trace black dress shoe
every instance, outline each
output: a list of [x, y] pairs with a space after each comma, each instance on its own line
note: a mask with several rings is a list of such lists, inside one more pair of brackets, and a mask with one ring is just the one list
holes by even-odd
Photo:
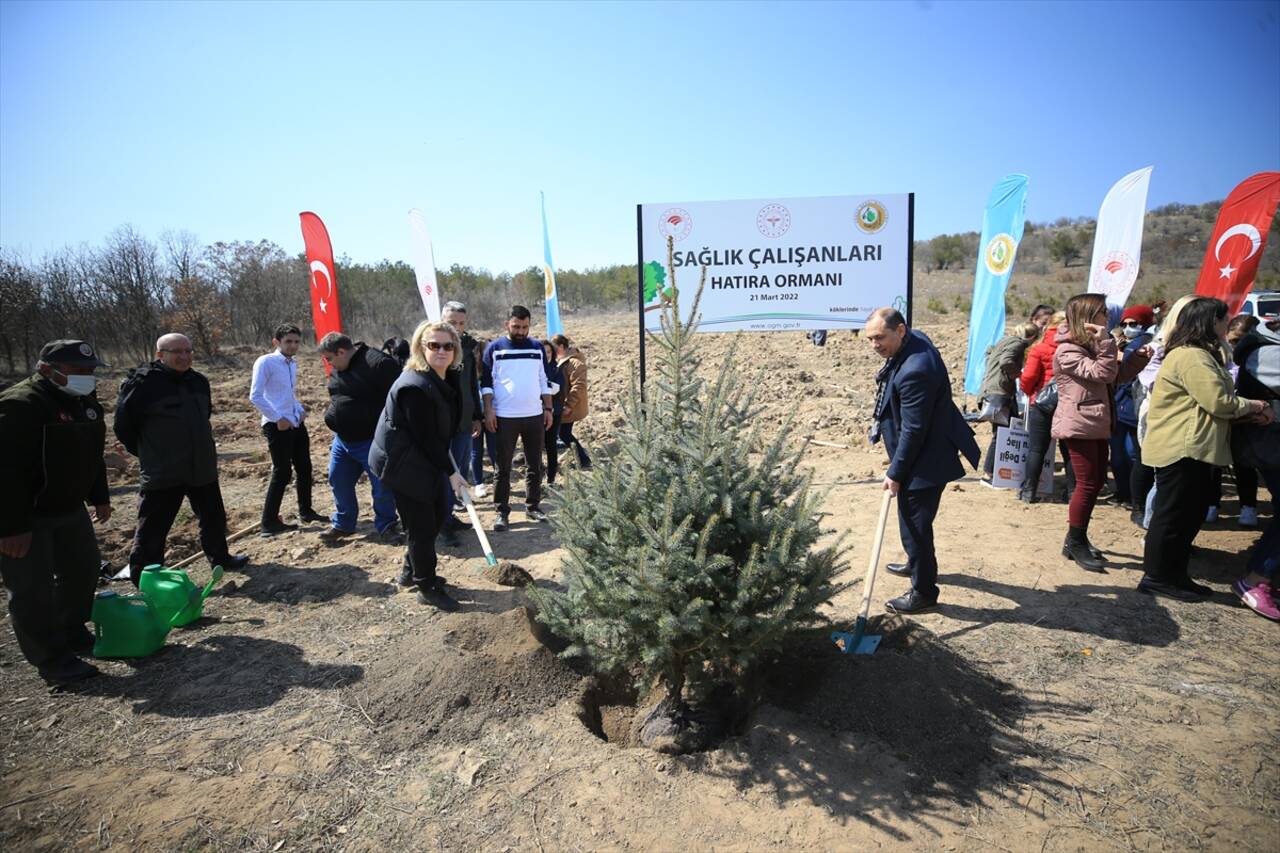
[[312, 510], [304, 512], [300, 512], [298, 517], [300, 522], [307, 523], [325, 523], [330, 522], [328, 518]]
[[259, 534], [260, 537], [267, 538], [291, 531], [297, 529], [298, 525], [284, 522], [277, 517], [276, 521], [271, 523], [263, 522], [260, 527]]
[[39, 669], [39, 674], [50, 686], [59, 687], [83, 681], [99, 674], [99, 670], [94, 666], [76, 657], [68, 656], [67, 658], [54, 664]]
[[219, 561], [213, 561], [213, 565], [220, 565], [226, 571], [241, 571], [249, 562], [249, 557], [246, 555], [230, 555]]
[[908, 577], [912, 574], [907, 564], [899, 563], [890, 563], [885, 565], [885, 570], [889, 573], [897, 576]]
[[438, 533], [438, 540], [441, 545], [448, 548], [455, 548], [460, 546], [460, 541], [456, 533], [446, 527]]
[[421, 604], [434, 607], [445, 612], [456, 612], [459, 608], [458, 602], [454, 599], [439, 585], [433, 584], [430, 588], [424, 589], [420, 587], [417, 596], [417, 601]]
[[1187, 580], [1183, 583], [1175, 583], [1157, 580], [1144, 575], [1137, 587], [1138, 591], [1152, 595], [1164, 595], [1178, 600], [1190, 602], [1198, 602], [1206, 600], [1212, 593], [1211, 588]]
[[926, 598], [914, 589], [905, 594], [890, 600], [885, 603], [886, 610], [897, 613], [915, 613], [934, 608], [937, 604], [937, 598], [930, 599]]
[[331, 527], [321, 533], [319, 537], [324, 544], [333, 545], [338, 543], [343, 539], [354, 536], [356, 531], [346, 531], [335, 527]]

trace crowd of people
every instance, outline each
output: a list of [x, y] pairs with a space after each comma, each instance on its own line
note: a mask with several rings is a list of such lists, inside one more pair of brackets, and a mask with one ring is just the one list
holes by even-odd
[[[969, 420], [992, 424], [981, 477], [991, 484], [998, 427], [1021, 417], [1028, 434], [1028, 456], [1018, 498], [1031, 504], [1047, 498], [1068, 504], [1063, 556], [1087, 572], [1105, 572], [1106, 555], [1088, 539], [1089, 523], [1102, 497], [1126, 506], [1145, 533], [1141, 592], [1200, 602], [1211, 593], [1187, 574], [1192, 542], [1203, 524], [1217, 520], [1224, 470], [1233, 470], [1241, 505], [1239, 524], [1256, 528], [1258, 479], [1275, 495], [1280, 479], [1277, 403], [1280, 399], [1280, 322], [1228, 317], [1227, 304], [1204, 296], [1113, 312], [1100, 294], [1073, 296], [1060, 312], [1044, 304], [988, 351], [979, 414], [967, 419], [954, 404], [947, 367], [931, 341], [891, 308], [870, 315], [863, 337], [880, 357], [871, 441], [883, 441], [890, 460], [883, 486], [898, 498], [899, 531], [908, 560], [886, 570], [912, 580], [909, 591], [885, 603], [892, 612], [913, 613], [937, 606], [940, 594], [933, 525], [947, 483], [965, 476], [961, 456], [977, 469], [982, 456]], [[295, 486], [298, 523], [324, 523], [321, 541], [334, 545], [355, 534], [360, 513], [356, 487], [362, 475], [369, 480], [376, 540], [405, 547], [400, 582], [424, 605], [451, 612], [459, 607], [438, 571], [437, 549], [457, 545], [457, 532], [469, 527], [454, 512], [469, 497], [486, 497], [484, 459], [492, 465], [493, 532], [511, 528], [511, 480], [518, 444], [524, 452], [526, 520], [545, 524], [544, 492], [559, 476], [561, 449], [572, 450], [578, 468], [590, 468], [591, 458], [573, 430], [589, 413], [586, 357], [564, 334], [534, 340], [528, 308], [513, 305], [502, 336], [483, 344], [467, 333], [467, 306], [450, 301], [438, 322], [423, 321], [408, 339], [390, 338], [378, 351], [337, 332], [326, 335], [316, 348], [328, 371], [325, 425], [332, 434], [327, 475], [335, 508], [328, 518], [315, 511], [307, 411], [297, 394], [301, 328], [285, 322], [274, 331], [271, 350], [253, 363], [250, 395], [272, 465], [257, 533], [268, 538], [298, 528], [280, 513], [290, 482]], [[89, 618], [101, 559], [92, 526], [112, 516], [104, 460], [107, 416], [95, 393], [95, 369], [104, 366], [90, 343], [59, 339], [42, 348], [35, 374], [0, 394], [0, 469], [7, 487], [0, 495], [0, 575], [9, 592], [11, 622], [22, 653], [52, 685], [94, 676]], [[164, 563], [166, 538], [185, 499], [198, 519], [201, 550], [212, 565], [242, 569], [249, 558], [230, 553], [211, 416], [210, 382], [194, 368], [192, 341], [174, 332], [157, 340], [154, 360], [130, 372], [120, 388], [113, 423], [115, 436], [139, 461], [138, 519], [128, 573], [135, 586], [148, 567]], [[1280, 619], [1271, 586], [1280, 557], [1280, 526], [1273, 515], [1233, 590], [1248, 607], [1269, 619]], [[1040, 475], [1047, 455], [1058, 451], [1064, 459], [1066, 490], [1060, 494]]]
[[[1105, 572], [1106, 557], [1088, 538], [1089, 523], [1101, 496], [1128, 510], [1133, 522], [1146, 530], [1140, 591], [1196, 602], [1210, 596], [1210, 588], [1191, 580], [1187, 569], [1195, 537], [1204, 524], [1218, 522], [1224, 472], [1233, 472], [1240, 504], [1239, 527], [1256, 529], [1259, 478], [1274, 495], [1280, 482], [1280, 427], [1275, 424], [1280, 398], [1280, 321], [1241, 315], [1229, 319], [1226, 303], [1207, 297], [1185, 296], [1166, 309], [1166, 304], [1129, 306], [1114, 321], [1104, 298], [1096, 293], [1074, 296], [1060, 312], [1043, 305], [989, 351], [978, 420], [992, 423], [992, 443], [983, 477], [990, 485], [996, 427], [1024, 414], [1028, 453], [1018, 499], [1031, 504], [1047, 498], [1068, 503], [1068, 524], [1062, 554], [1087, 572]], [[1269, 619], [1280, 620], [1272, 582], [1280, 556], [1280, 526], [1273, 519], [1252, 550], [1246, 574], [1232, 587], [1245, 605]], [[1066, 489], [1057, 493], [1042, 477], [1045, 456], [1056, 443], [1064, 462]]]
[[[436, 571], [438, 548], [458, 546], [457, 532], [470, 526], [454, 515], [465, 494], [483, 497], [485, 477], [491, 477], [499, 533], [510, 527], [510, 484], [517, 443], [523, 444], [526, 471], [524, 517], [538, 524], [549, 520], [541, 506], [544, 484], [556, 482], [561, 448], [574, 452], [578, 468], [590, 468], [590, 455], [572, 430], [589, 412], [586, 357], [564, 334], [542, 343], [530, 337], [530, 311], [513, 305], [504, 335], [484, 345], [466, 332], [467, 306], [449, 301], [439, 322], [422, 322], [407, 341], [394, 337], [377, 350], [340, 333], [329, 333], [316, 346], [328, 372], [324, 423], [332, 434], [327, 474], [335, 508], [328, 518], [315, 510], [308, 414], [298, 394], [298, 362], [303, 336], [297, 324], [283, 323], [273, 333], [272, 350], [254, 361], [249, 394], [272, 463], [257, 535], [271, 538], [310, 523], [326, 525], [318, 539], [333, 546], [356, 534], [360, 510], [356, 487], [362, 475], [370, 481], [375, 541], [405, 547], [400, 584], [417, 589], [418, 602], [450, 612], [459, 606]], [[106, 366], [88, 342], [59, 339], [42, 347], [35, 374], [0, 393], [0, 471], [6, 484], [0, 508], [0, 575], [9, 593], [10, 620], [22, 654], [49, 684], [64, 685], [94, 676], [98, 669], [88, 662], [96, 637], [86, 628], [102, 563], [93, 526], [112, 517], [104, 457], [108, 417], [96, 393], [95, 369]], [[185, 499], [197, 519], [201, 549], [211, 565], [234, 571], [246, 567], [248, 556], [231, 554], [212, 423], [213, 405], [209, 380], [193, 367], [194, 347], [186, 336], [172, 332], [158, 338], [153, 361], [131, 370], [120, 386], [114, 417], [114, 435], [138, 461], [138, 520], [127, 569], [135, 587], [148, 567], [162, 567], [166, 540]], [[286, 521], [280, 510], [291, 482], [296, 490], [297, 523]], [[484, 472], [486, 454], [495, 471]]]

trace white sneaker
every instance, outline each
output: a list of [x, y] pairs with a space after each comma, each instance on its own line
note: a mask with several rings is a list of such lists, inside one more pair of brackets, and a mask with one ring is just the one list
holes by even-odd
[[1210, 506], [1206, 512], [1205, 523], [1216, 523], [1219, 519], [1219, 508], [1216, 506]]
[[474, 486], [474, 497], [477, 499], [483, 498], [487, 496], [488, 492], [487, 486], [484, 483]]
[[1256, 528], [1258, 524], [1258, 517], [1256, 507], [1250, 506], [1241, 506], [1238, 524], [1242, 527]]

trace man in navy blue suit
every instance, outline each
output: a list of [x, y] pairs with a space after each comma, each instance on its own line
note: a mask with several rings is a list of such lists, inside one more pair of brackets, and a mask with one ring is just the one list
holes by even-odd
[[886, 610], [902, 613], [918, 612], [935, 606], [939, 595], [933, 525], [945, 485], [964, 476], [964, 469], [956, 454], [963, 454], [975, 469], [979, 462], [979, 449], [973, 433], [952, 401], [949, 375], [938, 351], [923, 333], [910, 330], [900, 312], [884, 307], [871, 313], [863, 335], [876, 353], [887, 360], [877, 375], [877, 393], [871, 437], [873, 443], [883, 438], [890, 460], [883, 487], [898, 497], [899, 532], [909, 562], [886, 566], [891, 573], [912, 578], [912, 589], [907, 593], [886, 603]]

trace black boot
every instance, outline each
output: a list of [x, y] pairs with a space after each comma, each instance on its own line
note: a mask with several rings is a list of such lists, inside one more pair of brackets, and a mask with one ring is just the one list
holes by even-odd
[[1062, 553], [1064, 557], [1074, 560], [1078, 566], [1087, 571], [1098, 573], [1105, 573], [1105, 567], [1099, 556], [1095, 556], [1090, 549], [1084, 528], [1069, 527], [1067, 536]]
[[1018, 497], [1021, 502], [1028, 504], [1036, 504], [1039, 500], [1036, 490], [1035, 484], [1028, 485], [1024, 483], [1019, 489]]

